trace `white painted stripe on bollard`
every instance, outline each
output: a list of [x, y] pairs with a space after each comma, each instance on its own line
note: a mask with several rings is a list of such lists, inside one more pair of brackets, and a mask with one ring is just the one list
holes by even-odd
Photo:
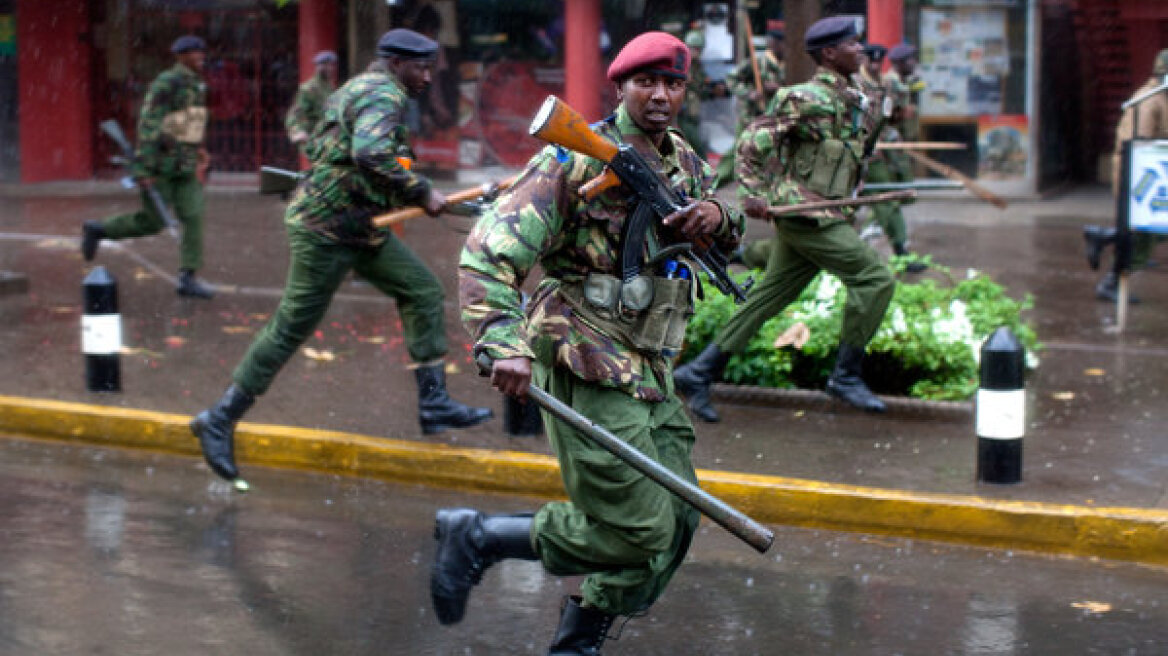
[[1025, 412], [1026, 394], [1024, 389], [1009, 391], [1002, 391], [979, 389], [976, 398], [976, 433], [978, 437], [1003, 440], [1024, 438], [1025, 433]]
[[83, 354], [90, 355], [110, 355], [120, 353], [122, 345], [122, 331], [120, 314], [111, 314], [107, 315], [82, 315], [82, 338], [81, 349]]

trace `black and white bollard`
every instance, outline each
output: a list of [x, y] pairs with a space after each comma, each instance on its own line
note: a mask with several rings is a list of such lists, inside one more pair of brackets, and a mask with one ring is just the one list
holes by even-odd
[[999, 327], [987, 339], [981, 348], [980, 383], [976, 401], [976, 429], [978, 440], [977, 481], [992, 483], [1015, 483], [1021, 481], [1022, 469], [1023, 441], [1025, 430], [1025, 350], [1014, 334], [1007, 327]]
[[103, 267], [97, 266], [83, 280], [83, 304], [81, 349], [85, 358], [87, 390], [93, 392], [120, 392], [120, 352], [122, 345], [121, 319], [118, 310], [116, 281]]

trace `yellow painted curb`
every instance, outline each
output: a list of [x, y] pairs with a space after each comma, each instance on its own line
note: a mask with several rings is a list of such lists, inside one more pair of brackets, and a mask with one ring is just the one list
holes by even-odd
[[[1099, 508], [1031, 502], [997, 501], [976, 497], [898, 491], [770, 476], [704, 470], [698, 471], [703, 487], [757, 520], [772, 523], [930, 539], [997, 547], [1082, 555], [1168, 565], [1168, 511], [1131, 508]], [[236, 432], [236, 450], [240, 463], [311, 470], [438, 486], [548, 497], [564, 496], [558, 468], [554, 458], [532, 453], [463, 448], [292, 427], [241, 423]], [[0, 396], [0, 431], [20, 436], [68, 441], [98, 446], [123, 447], [199, 456], [198, 446], [187, 426], [190, 417], [113, 407]]]

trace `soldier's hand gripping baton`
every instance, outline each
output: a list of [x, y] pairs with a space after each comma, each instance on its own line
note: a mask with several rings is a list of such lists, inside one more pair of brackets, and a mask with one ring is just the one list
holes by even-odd
[[[117, 121], [111, 118], [100, 123], [99, 128], [108, 135], [118, 148], [120, 154], [113, 160], [129, 170], [135, 159], [134, 150]], [[179, 239], [178, 222], [158, 191], [153, 185], [145, 186], [135, 181], [137, 185], [145, 191], [153, 207], [165, 223], [170, 234], [175, 238]]]
[[[636, 195], [638, 201], [648, 206], [658, 222], [670, 215], [687, 208], [689, 203], [665, 183], [638, 151], [628, 144], [613, 144], [594, 132], [579, 113], [555, 96], [548, 96], [533, 120], [529, 130], [530, 134], [547, 142], [585, 155], [606, 163], [606, 167], [600, 175], [581, 186], [578, 192], [585, 200], [591, 200], [603, 191], [623, 184]], [[733, 296], [738, 304], [746, 301], [746, 290], [753, 281], [748, 281], [746, 288], [739, 286], [726, 269], [730, 258], [721, 252], [710, 237], [702, 236], [693, 240], [692, 256], [709, 276], [712, 284], [724, 294]], [[635, 211], [629, 220], [634, 220]]]
[[[696, 485], [680, 477], [606, 429], [592, 421], [536, 385], [531, 383], [527, 390], [529, 398], [553, 416], [567, 424], [587, 437], [613, 455], [690, 505], [694, 508], [761, 553], [765, 553], [774, 542], [774, 534], [770, 530]], [[480, 354], [476, 361], [483, 375], [489, 375], [493, 366], [492, 360], [484, 354]]]
[[[454, 192], [446, 197], [446, 203], [444, 207], [452, 209], [461, 204], [480, 202], [484, 200], [493, 200], [497, 194], [511, 187], [515, 182], [518, 176], [514, 176], [499, 182], [486, 184]], [[408, 207], [376, 216], [372, 220], [375, 227], [388, 227], [404, 221], [427, 215], [423, 207]]]

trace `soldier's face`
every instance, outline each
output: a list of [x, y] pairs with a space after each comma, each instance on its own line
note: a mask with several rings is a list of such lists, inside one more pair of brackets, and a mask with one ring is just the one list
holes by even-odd
[[663, 134], [673, 122], [681, 108], [686, 90], [686, 80], [651, 72], [638, 72], [625, 79], [618, 88], [618, 98], [625, 106], [630, 116], [641, 129], [651, 135]]
[[197, 73], [202, 73], [205, 67], [206, 53], [200, 50], [192, 50], [176, 55], [178, 61], [188, 68]]
[[863, 47], [855, 36], [835, 46], [827, 47], [822, 50], [823, 61], [828, 67], [845, 76], [850, 76], [858, 71], [863, 54]]
[[411, 59], [397, 59], [390, 62], [396, 61], [396, 66], [393, 66], [395, 74], [411, 95], [417, 96], [422, 94], [431, 83], [433, 60]]

